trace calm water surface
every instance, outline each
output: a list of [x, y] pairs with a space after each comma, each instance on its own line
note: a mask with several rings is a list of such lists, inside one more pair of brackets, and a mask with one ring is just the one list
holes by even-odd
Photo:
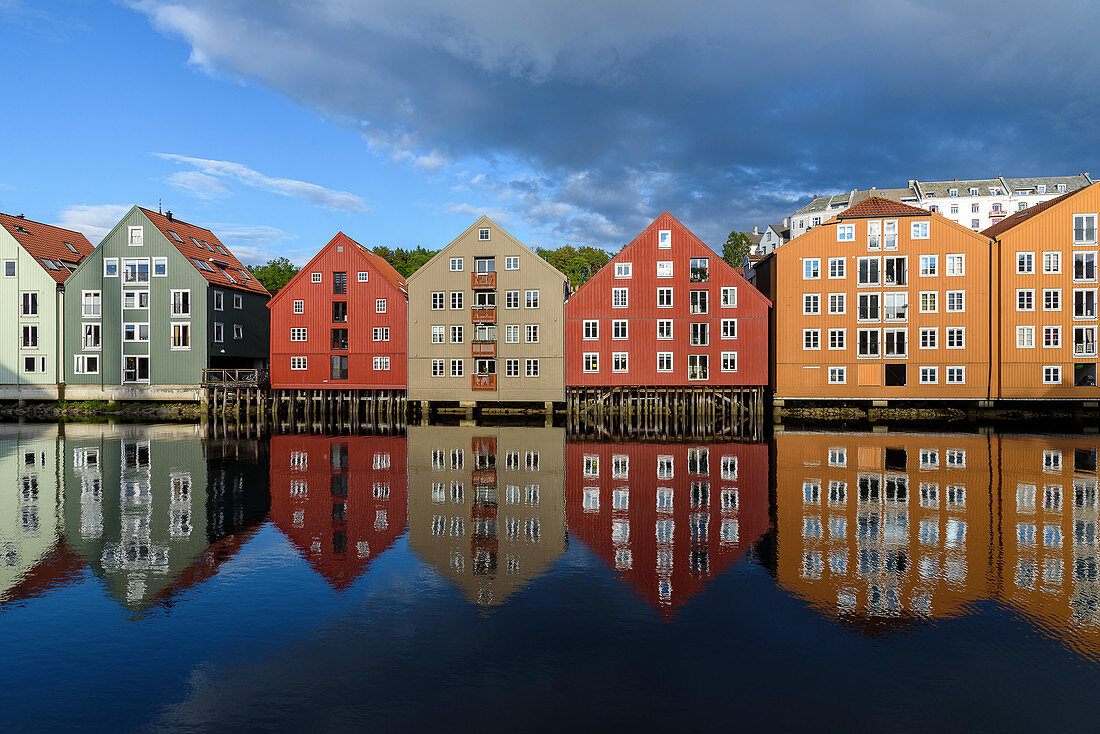
[[983, 730], [1091, 728], [1100, 678], [1100, 583], [1097, 558], [1097, 436], [783, 432], [768, 443], [568, 443], [561, 428], [411, 427], [405, 436], [277, 436], [260, 441], [207, 441], [196, 426], [0, 426], [0, 652], [7, 678], [0, 690], [0, 727], [9, 730], [224, 730], [228, 728], [415, 730], [727, 730], [749, 726], [921, 730], [939, 726]]

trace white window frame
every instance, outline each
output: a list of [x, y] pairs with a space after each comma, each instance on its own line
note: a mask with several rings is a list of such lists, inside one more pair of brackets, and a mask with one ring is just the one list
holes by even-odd
[[614, 268], [614, 277], [617, 279], [628, 279], [632, 278], [632, 262], [616, 262]]
[[449, 266], [450, 272], [462, 272], [464, 268], [464, 258], [460, 257], [453, 257], [449, 259]]
[[[129, 226], [128, 229], [127, 242], [128, 246], [135, 247], [143, 246], [143, 226]], [[135, 239], [135, 234], [137, 235]]]
[[[191, 347], [191, 321], [172, 321], [170, 324], [170, 351], [190, 351]], [[180, 346], [176, 344], [177, 331], [185, 328], [187, 337], [186, 345]]]
[[322, 273], [318, 272], [311, 272], [311, 283], [317, 284], [322, 283], [323, 278], [322, 277]]

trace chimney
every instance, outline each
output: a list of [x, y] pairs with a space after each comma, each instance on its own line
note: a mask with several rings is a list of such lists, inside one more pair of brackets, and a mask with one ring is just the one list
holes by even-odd
[[165, 214], [166, 218], [171, 222], [174, 221], [173, 218], [173, 213], [169, 209]]
[[25, 217], [24, 213], [20, 213], [17, 218], [22, 219], [26, 218]]
[[910, 188], [914, 188], [916, 184], [916, 180], [908, 180], [908, 187]]
[[789, 218], [784, 218], [782, 223], [784, 227], [788, 227], [789, 225]]
[[815, 200], [819, 197], [816, 195], [817, 194], [813, 195], [813, 200]]
[[759, 235], [758, 226], [753, 226], [753, 232], [751, 232], [755, 235]]

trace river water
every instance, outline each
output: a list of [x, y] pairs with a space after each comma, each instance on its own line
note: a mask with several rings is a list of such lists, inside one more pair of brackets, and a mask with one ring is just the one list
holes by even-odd
[[0, 688], [0, 727], [6, 730], [89, 730], [364, 729], [380, 731], [721, 730], [749, 727], [925, 731], [937, 726], [995, 731], [1091, 727], [1100, 677], [1100, 582], [1097, 557], [1097, 435], [783, 432], [764, 443], [573, 442], [558, 428], [410, 427], [405, 435], [375, 436], [284, 435], [252, 440], [207, 440], [195, 425], [26, 425], [0, 427], [0, 653], [6, 680]]

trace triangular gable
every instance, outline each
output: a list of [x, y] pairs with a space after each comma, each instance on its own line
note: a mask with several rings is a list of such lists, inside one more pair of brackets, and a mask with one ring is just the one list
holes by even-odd
[[331, 248], [341, 244], [350, 249], [344, 252], [355, 251], [371, 269], [377, 272], [403, 296], [407, 299], [407, 291], [404, 278], [383, 259], [340, 231], [324, 246], [315, 254], [311, 260], [294, 275], [291, 280], [270, 299], [267, 305], [271, 308], [284, 297], [301, 278], [307, 277], [313, 265]]
[[[19, 217], [0, 213], [0, 224], [35, 261], [44, 270], [58, 283], [64, 283], [76, 268], [94, 249], [85, 236], [81, 233]], [[75, 266], [70, 270], [64, 263], [71, 263]]]

